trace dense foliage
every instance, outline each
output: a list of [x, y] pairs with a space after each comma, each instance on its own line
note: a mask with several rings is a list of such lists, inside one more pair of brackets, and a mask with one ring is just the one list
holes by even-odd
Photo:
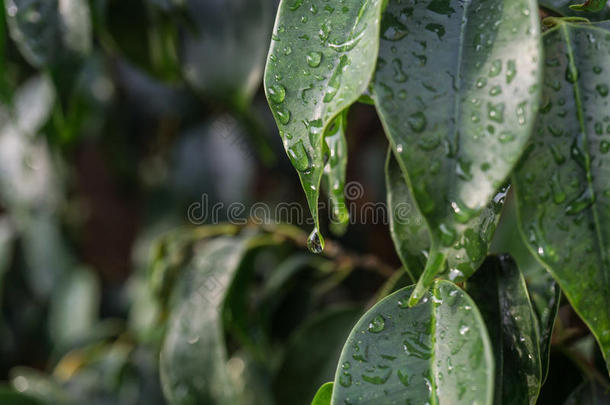
[[[603, 1], [525, 0], [4, 0], [0, 15], [0, 379], [0, 404], [338, 405], [375, 404], [610, 404], [610, 60], [610, 9]], [[297, 194], [298, 182], [288, 166], [292, 163], [300, 180], [310, 222], [282, 204]], [[310, 235], [287, 221], [313, 228]], [[379, 216], [377, 197], [386, 203]], [[268, 212], [275, 203], [285, 211]]]

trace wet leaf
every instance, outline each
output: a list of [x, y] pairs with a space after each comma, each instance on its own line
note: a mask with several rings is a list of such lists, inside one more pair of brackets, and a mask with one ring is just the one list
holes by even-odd
[[610, 405], [610, 392], [608, 389], [601, 386], [596, 382], [592, 381], [588, 381], [580, 385], [570, 396], [563, 405]]
[[55, 63], [61, 58], [71, 55], [85, 55], [90, 51], [92, 45], [90, 12], [88, 2], [83, 0], [5, 0], [5, 9], [10, 36], [13, 40], [26, 60], [35, 67], [41, 67]]
[[410, 403], [452, 404], [459, 403], [490, 405], [493, 399], [494, 360], [491, 345], [481, 314], [470, 297], [456, 285], [446, 281], [436, 281], [417, 306], [409, 307], [408, 301], [414, 287], [407, 287], [383, 299], [364, 315], [353, 329], [344, 347], [335, 377], [332, 405], [339, 405]]
[[528, 249], [519, 230], [515, 198], [514, 193], [509, 193], [495, 237], [490, 252], [497, 254], [509, 254], [515, 261], [519, 270], [524, 276], [532, 305], [537, 317], [539, 329], [540, 347], [543, 383], [548, 375], [552, 333], [560, 303], [561, 291], [558, 285], [551, 275]]
[[536, 255], [559, 284], [566, 297], [597, 338], [608, 366], [610, 367], [610, 264], [607, 259], [610, 252], [610, 156], [605, 145], [610, 145], [604, 118], [610, 116], [610, 107], [605, 90], [610, 83], [602, 71], [610, 65], [610, 38], [607, 32], [591, 26], [562, 23], [544, 34], [546, 76], [541, 111], [538, 119], [534, 137], [523, 162], [515, 172], [514, 179], [521, 228], [531, 252]]
[[[436, 275], [443, 271], [449, 249], [473, 229], [469, 226], [461, 226], [480, 213], [493, 198], [519, 158], [530, 135], [539, 98], [541, 50], [537, 6], [533, 0], [460, 1], [456, 0], [418, 2], [409, 8], [397, 0], [390, 0], [383, 17], [380, 49], [374, 85], [374, 99], [387, 135], [431, 233], [431, 247], [427, 266], [414, 292], [412, 303], [421, 297]], [[472, 261], [475, 268], [484, 258], [483, 254]]]
[[494, 396], [494, 404], [535, 404], [542, 384], [542, 371], [537, 318], [531, 303], [523, 275], [518, 270], [514, 261], [508, 256], [489, 256], [479, 270], [467, 283], [465, 288], [479, 308], [486, 324], [495, 355], [496, 373]]
[[272, 37], [265, 75], [265, 91], [288, 155], [293, 165], [297, 169], [314, 221], [314, 230], [311, 235], [309, 246], [312, 251], [321, 252], [325, 243], [319, 231], [318, 207], [319, 189], [324, 170], [324, 133], [334, 118], [359, 98], [368, 85], [375, 67], [375, 56], [378, 50], [379, 23], [382, 0], [323, 4], [310, 0], [281, 0]]
[[[406, 269], [414, 282], [421, 276], [430, 252], [431, 241], [430, 232], [421, 212], [416, 203], [407, 181], [391, 149], [387, 155], [386, 168], [386, 183], [391, 235], [396, 249]], [[456, 228], [460, 236], [452, 246], [446, 249], [445, 271], [437, 275], [456, 282], [463, 281], [472, 275], [477, 269], [480, 262], [485, 258], [500, 216], [499, 215], [508, 188], [502, 188], [494, 197], [491, 203], [481, 212]]]
[[313, 400], [310, 405], [331, 405], [331, 398], [334, 384], [332, 382], [328, 382], [320, 387]]

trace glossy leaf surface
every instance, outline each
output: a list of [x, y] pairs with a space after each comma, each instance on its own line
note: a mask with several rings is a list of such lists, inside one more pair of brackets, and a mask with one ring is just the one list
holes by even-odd
[[610, 183], [610, 139], [605, 121], [610, 118], [610, 105], [608, 101], [608, 76], [602, 73], [610, 64], [610, 37], [606, 31], [591, 26], [562, 23], [544, 35], [546, 75], [541, 111], [532, 143], [522, 165], [517, 170], [514, 177], [521, 228], [532, 251], [551, 273], [576, 311], [590, 328], [599, 342], [606, 361], [610, 361]]
[[330, 382], [321, 386], [310, 405], [331, 405], [331, 399], [334, 383]]
[[226, 368], [227, 358], [222, 321], [222, 312], [227, 291], [236, 273], [246, 248], [246, 240], [241, 239], [221, 238], [210, 242], [196, 253], [179, 302], [173, 312], [160, 356], [160, 365], [161, 379], [165, 396], [172, 405], [190, 404], [235, 403], [235, 390], [231, 376]]
[[524, 278], [517, 268], [515, 262], [508, 256], [489, 256], [479, 270], [467, 283], [467, 291], [478, 306], [485, 321], [493, 347], [496, 367], [496, 374], [494, 394], [494, 404], [535, 404], [540, 390], [542, 377], [541, 360], [537, 319], [529, 297]]
[[[386, 162], [386, 185], [390, 224], [390, 232], [396, 249], [407, 271], [413, 280], [417, 281], [425, 267], [431, 246], [431, 233], [416, 203], [405, 176], [391, 150], [389, 150]], [[503, 187], [483, 211], [457, 227], [460, 233], [459, 239], [445, 250], [446, 257], [442, 272], [432, 276], [439, 276], [457, 282], [463, 281], [472, 275], [477, 269], [481, 261], [485, 258], [499, 219], [499, 215], [507, 190]]]
[[279, 129], [287, 153], [300, 178], [314, 222], [315, 228], [310, 240], [311, 251], [321, 252], [324, 244], [319, 232], [318, 205], [320, 183], [324, 170], [324, 133], [334, 117], [358, 99], [368, 85], [374, 70], [379, 44], [379, 25], [382, 0], [355, 2], [322, 3], [310, 0], [281, 0], [273, 33], [264, 80], [267, 98]]
[[458, 403], [479, 404], [492, 404], [493, 394], [494, 363], [491, 345], [482, 317], [471, 298], [457, 286], [447, 281], [436, 281], [417, 306], [409, 307], [408, 302], [413, 287], [407, 287], [383, 299], [364, 315], [353, 329], [344, 347], [336, 374], [332, 404], [401, 404], [408, 403], [421, 404], [428, 403], [441, 405]]
[[[448, 250], [472, 228], [463, 225], [478, 214], [491, 200], [518, 160], [530, 135], [539, 96], [541, 54], [537, 5], [533, 0], [416, 1], [408, 7], [401, 0], [390, 0], [383, 17], [378, 65], [374, 83], [375, 102], [387, 134], [401, 167], [408, 177], [415, 199], [431, 230], [431, 253], [427, 267], [415, 290], [413, 300], [418, 300], [436, 275], [443, 270]], [[485, 256], [479, 255], [469, 261], [481, 263]]]

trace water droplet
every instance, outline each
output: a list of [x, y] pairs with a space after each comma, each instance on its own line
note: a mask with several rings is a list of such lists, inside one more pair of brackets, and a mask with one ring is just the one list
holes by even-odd
[[291, 116], [290, 110], [282, 109], [281, 108], [276, 110], [277, 115], [278, 119], [281, 124], [286, 125], [289, 123]]
[[423, 132], [426, 127], [427, 123], [426, 117], [425, 116], [423, 112], [417, 112], [415, 113], [410, 115], [407, 119], [407, 121], [410, 127], [414, 132], [419, 133]]
[[394, 76], [393, 78], [395, 82], [401, 83], [407, 81], [408, 77], [407, 76], [403, 71], [402, 62], [400, 59], [393, 59], [392, 62], [393, 67], [394, 71]]
[[381, 315], [376, 315], [371, 321], [368, 326], [368, 331], [371, 333], [378, 333], [382, 332], [385, 328], [385, 318]]
[[495, 77], [499, 75], [501, 73], [502, 69], [502, 61], [499, 59], [495, 59], [497, 60], [492, 61], [491, 66], [489, 72], [489, 77]]
[[503, 131], [500, 133], [499, 140], [500, 142], [504, 144], [509, 143], [515, 140], [516, 138], [515, 134], [509, 131]]
[[310, 234], [307, 241], [307, 245], [309, 250], [313, 253], [318, 254], [322, 252], [324, 248], [324, 240], [318, 229], [314, 228]]
[[453, 228], [448, 226], [445, 224], [440, 224], [438, 228], [439, 230], [441, 243], [445, 246], [448, 247], [452, 245], [455, 241], [457, 236], [457, 232]]
[[268, 88], [268, 93], [269, 97], [273, 103], [278, 104], [283, 103], [285, 99], [286, 94], [286, 90], [284, 86], [277, 84], [279, 85], [274, 85]]
[[490, 102], [489, 102], [487, 106], [488, 108], [488, 115], [489, 119], [498, 123], [502, 124], [504, 121], [504, 116], [505, 104], [503, 103], [494, 104]]
[[610, 152], [610, 142], [603, 140], [605, 141], [601, 141], [600, 146], [600, 152], [603, 154], [608, 154], [606, 153]]
[[510, 84], [516, 76], [517, 73], [516, 64], [515, 60], [510, 59], [507, 63], [506, 81], [507, 82], [505, 83]]
[[434, 23], [430, 23], [425, 26], [425, 29], [432, 32], [436, 33], [439, 40], [441, 40], [445, 34], [445, 28], [443, 25]]
[[464, 336], [465, 335], [468, 333], [470, 328], [468, 326], [464, 325], [462, 325], [461, 327], [460, 325], [459, 333]]
[[322, 60], [322, 53], [320, 52], [312, 51], [307, 54], [306, 59], [307, 63], [310, 67], [314, 68], [319, 66]]
[[569, 82], [570, 83], [574, 83], [578, 80], [579, 76], [579, 73], [576, 67], [569, 64], [566, 68], [565, 75], [565, 80]]
[[349, 65], [349, 60], [346, 55], [342, 55], [336, 68], [328, 82], [326, 92], [323, 101], [328, 102], [332, 101], [338, 92], [341, 85], [341, 80], [344, 69]]
[[598, 84], [596, 87], [597, 92], [603, 97], [607, 97], [609, 90], [608, 86], [605, 84]]

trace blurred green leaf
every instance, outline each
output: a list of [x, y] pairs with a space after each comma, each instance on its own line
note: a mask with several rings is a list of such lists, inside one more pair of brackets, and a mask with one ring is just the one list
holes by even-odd
[[270, 31], [273, 4], [268, 0], [184, 0], [184, 10], [191, 22], [190, 26], [182, 28], [179, 54], [184, 77], [189, 84], [207, 96], [243, 107], [247, 105], [260, 84]]
[[459, 402], [486, 405], [493, 404], [494, 376], [494, 364], [492, 348], [483, 319], [472, 299], [458, 287], [448, 281], [435, 281], [430, 292], [423, 297], [419, 304], [413, 307], [407, 306], [414, 287], [407, 287], [383, 299], [372, 308], [358, 321], [345, 344], [336, 372], [332, 401], [332, 405], [354, 404], [424, 403], [449, 404]]
[[563, 405], [610, 405], [610, 390], [601, 386], [597, 382], [590, 381], [582, 384], [574, 391]]
[[4, 0], [7, 19], [10, 35], [24, 57], [31, 65], [40, 68], [56, 63], [59, 59], [72, 55], [86, 55], [91, 49], [92, 43], [90, 14], [88, 1], [82, 0]]
[[445, 1], [418, 2], [406, 11], [404, 3], [398, 0], [390, 0], [383, 17], [378, 65], [373, 84], [375, 104], [391, 145], [430, 231], [431, 245], [428, 262], [413, 294], [412, 303], [417, 301], [437, 275], [445, 271], [445, 262], [455, 244], [464, 244], [467, 255], [463, 265], [468, 271], [458, 269], [465, 275], [474, 272], [484, 258], [491, 235], [479, 235], [472, 222], [491, 201], [521, 155], [530, 136], [540, 95], [539, 87], [542, 75], [540, 36], [537, 5], [534, 0], [500, 0], [462, 3]]
[[314, 230], [310, 237], [309, 249], [318, 253], [323, 250], [324, 241], [320, 233], [318, 207], [320, 184], [324, 171], [324, 134], [335, 117], [357, 100], [367, 87], [374, 70], [378, 44], [379, 22], [383, 0], [340, 5], [323, 5], [311, 0], [304, 1], [282, 0], [278, 11], [267, 62], [264, 80], [266, 95], [288, 155], [300, 178], [314, 222]]
[[86, 268], [75, 268], [63, 277], [54, 291], [51, 299], [49, 319], [49, 325], [51, 336], [55, 344], [59, 346], [67, 346], [87, 334], [98, 319], [99, 314], [101, 287], [99, 281], [94, 273]]
[[494, 396], [494, 404], [526, 404], [535, 405], [542, 383], [542, 371], [537, 318], [531, 303], [523, 276], [510, 256], [489, 256], [476, 274], [467, 281], [466, 290], [478, 306], [485, 321], [495, 355], [496, 373]]
[[311, 404], [312, 405], [331, 405], [331, 400], [332, 393], [334, 382], [328, 382], [321, 386], [317, 392]]
[[43, 405], [41, 402], [31, 397], [18, 392], [11, 389], [0, 386], [0, 403], [8, 405]]
[[11, 370], [11, 384], [16, 390], [24, 394], [32, 397], [46, 404], [61, 405], [72, 405], [69, 400], [66, 394], [57, 382], [54, 381], [52, 377], [30, 368], [24, 367], [19, 367]]
[[362, 313], [362, 308], [344, 308], [328, 310], [313, 317], [306, 322], [295, 332], [288, 345], [281, 365], [276, 374], [273, 382], [276, 403], [280, 404], [291, 403], [295, 405], [309, 405], [319, 386], [325, 382], [333, 379], [342, 348], [351, 329]]
[[168, 329], [160, 356], [161, 379], [165, 396], [172, 405], [197, 404], [234, 404], [238, 401], [233, 380], [227, 366], [228, 356], [225, 341], [222, 317], [227, 291], [231, 286], [247, 248], [249, 239], [244, 237], [234, 238], [223, 237], [211, 241], [196, 250], [188, 272], [184, 274], [183, 290], [178, 303], [172, 312]]

